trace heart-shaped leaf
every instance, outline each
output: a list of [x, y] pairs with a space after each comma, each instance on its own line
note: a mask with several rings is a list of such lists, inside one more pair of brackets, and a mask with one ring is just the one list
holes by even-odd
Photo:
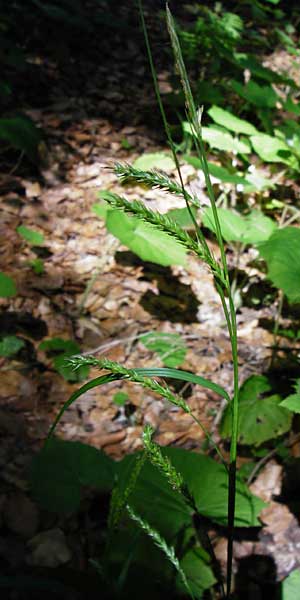
[[286, 227], [286, 228], [275, 231], [267, 241], [259, 245], [259, 251], [261, 256], [266, 260], [268, 268], [268, 277], [274, 285], [283, 290], [290, 302], [300, 302], [300, 230], [295, 227]]
[[165, 266], [178, 264], [182, 265], [186, 265], [186, 251], [180, 243], [173, 239], [167, 234], [154, 228], [154, 227], [134, 217], [129, 216], [117, 210], [110, 210], [107, 214], [106, 223], [107, 229], [121, 241], [125, 245], [136, 254], [144, 261], [150, 261]]
[[[291, 413], [281, 406], [281, 399], [279, 395], [266, 395], [271, 391], [271, 387], [267, 378], [263, 376], [254, 375], [245, 381], [240, 390], [239, 395], [239, 442], [242, 444], [257, 446], [268, 440], [276, 437], [288, 431], [291, 425]], [[231, 436], [232, 416], [232, 408], [230, 403], [226, 408], [224, 412], [220, 428], [221, 435], [226, 438]]]

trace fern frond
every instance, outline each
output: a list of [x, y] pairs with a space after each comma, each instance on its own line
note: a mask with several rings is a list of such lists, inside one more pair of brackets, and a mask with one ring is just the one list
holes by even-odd
[[192, 599], [194, 599], [193, 593], [189, 585], [185, 574], [176, 555], [173, 547], [168, 545], [165, 539], [161, 536], [159, 532], [155, 529], [145, 520], [133, 510], [134, 509], [127, 504], [127, 510], [130, 517], [133, 521], [137, 523], [142, 530], [152, 539], [155, 544], [165, 555], [179, 574], [185, 586], [185, 587]]
[[200, 207], [200, 203], [196, 197], [191, 195], [179, 185], [164, 173], [161, 173], [155, 170], [145, 171], [139, 170], [128, 164], [115, 163], [114, 170], [115, 173], [123, 183], [132, 182], [132, 181], [143, 184], [150, 188], [158, 188], [173, 194], [184, 196], [185, 192], [186, 197], [191, 204], [198, 208]]
[[200, 243], [195, 242], [191, 236], [185, 231], [172, 219], [166, 215], [153, 211], [147, 207], [140, 201], [136, 201], [130, 202], [122, 196], [110, 192], [105, 194], [105, 201], [114, 208], [120, 209], [154, 226], [160, 230], [172, 236], [189, 250], [195, 254], [208, 265], [214, 277], [216, 277], [223, 286], [225, 281], [222, 270], [206, 245], [204, 246]]

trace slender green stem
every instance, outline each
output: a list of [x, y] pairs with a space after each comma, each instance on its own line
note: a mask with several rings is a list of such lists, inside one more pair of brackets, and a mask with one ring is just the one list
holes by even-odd
[[[218, 244], [220, 250], [224, 284], [217, 286], [225, 316], [231, 343], [234, 378], [234, 390], [232, 402], [232, 431], [230, 451], [229, 481], [228, 492], [228, 547], [227, 570], [227, 597], [230, 597], [232, 568], [233, 538], [235, 506], [236, 478], [236, 465], [238, 430], [238, 359], [236, 318], [235, 309], [230, 287], [229, 275], [224, 245], [213, 188], [211, 182], [204, 146], [202, 139], [200, 115], [195, 106], [176, 31], [172, 16], [167, 6], [167, 22], [175, 58], [180, 75], [185, 97], [188, 120], [194, 135], [194, 141], [204, 174], [208, 194], [210, 201], [215, 224], [216, 235]], [[228, 310], [225, 299], [225, 293], [228, 296], [229, 306]]]
[[270, 367], [271, 369], [274, 365], [274, 363], [278, 348], [278, 334], [280, 322], [280, 320], [282, 312], [284, 299], [284, 295], [282, 291], [280, 291], [279, 294], [279, 300], [275, 320], [273, 332], [273, 347], [271, 356]]
[[211, 435], [203, 424], [198, 419], [192, 412], [187, 413], [191, 416], [194, 421], [204, 433], [207, 440], [213, 447], [216, 452], [221, 460], [226, 469], [227, 470], [228, 470], [228, 466], [227, 462], [222, 453], [215, 442], [214, 441]]
[[222, 288], [219, 283], [215, 280], [215, 282], [216, 288], [220, 298], [225, 318], [228, 332], [229, 332], [230, 340], [232, 337], [232, 329], [231, 316], [227, 306], [224, 292]]
[[203, 165], [203, 171], [207, 190], [210, 201], [215, 224], [216, 230], [216, 234], [217, 240], [221, 255], [221, 261], [224, 273], [224, 276], [227, 280], [228, 285], [229, 283], [229, 278], [228, 269], [224, 245], [221, 229], [220, 223], [217, 210], [216, 201], [210, 177], [209, 170], [204, 147], [201, 137], [196, 138], [196, 146], [198, 153]]
[[235, 513], [236, 489], [236, 469], [237, 453], [238, 431], [239, 409], [239, 388], [238, 365], [238, 354], [237, 333], [236, 316], [234, 304], [229, 286], [228, 290], [229, 296], [229, 307], [231, 319], [232, 331], [230, 336], [233, 362], [234, 386], [234, 390], [232, 404], [232, 425], [231, 434], [230, 455], [229, 474], [228, 497], [228, 536], [227, 559], [227, 597], [230, 597], [232, 574], [233, 548], [234, 521]]

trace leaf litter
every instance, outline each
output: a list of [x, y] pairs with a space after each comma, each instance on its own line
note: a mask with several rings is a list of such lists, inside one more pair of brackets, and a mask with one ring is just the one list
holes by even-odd
[[[27, 113], [46, 132], [47, 144], [38, 175], [26, 167], [2, 178], [4, 193], [1, 201], [4, 217], [0, 233], [5, 242], [1, 252], [1, 268], [15, 280], [18, 293], [16, 297], [0, 300], [2, 314], [30, 315], [45, 324], [47, 338], [76, 339], [84, 352], [104, 353], [112, 360], [126, 362], [129, 367], [160, 365], [159, 359], [139, 343], [139, 336], [150, 331], [176, 333], [186, 340], [188, 353], [181, 367], [209, 378], [228, 389], [232, 380], [230, 345], [225, 333], [223, 318], [212, 281], [203, 267], [191, 259], [185, 267], [171, 267], [173, 277], [191, 289], [197, 301], [197, 316], [192, 324], [158, 319], [142, 307], [140, 298], [150, 290], [156, 297], [160, 295], [159, 280], [165, 277], [165, 287], [169, 284], [166, 273], [147, 280], [143, 265], [130, 256], [128, 263], [121, 262], [127, 250], [107, 232], [103, 222], [91, 211], [100, 188], [122, 194], [124, 189], [115, 179], [111, 169], [113, 162], [133, 162], [145, 153], [168, 152], [141, 117], [149, 105], [150, 82], [144, 83], [147, 71], [137, 43], [132, 42], [122, 57], [123, 63], [116, 69], [116, 62], [98, 65], [98, 74], [108, 79], [104, 90], [94, 76], [79, 101], [73, 90], [48, 106], [32, 109]], [[24, 359], [0, 363], [2, 369], [0, 427], [3, 438], [0, 461], [3, 472], [3, 490], [0, 494], [0, 512], [9, 531], [6, 542], [17, 548], [16, 534], [30, 538], [30, 561], [40, 566], [45, 564], [45, 555], [55, 556], [61, 548], [61, 564], [70, 560], [71, 553], [63, 531], [48, 525], [27, 496], [26, 470], [34, 453], [41, 445], [58, 410], [77, 386], [66, 381], [55, 372], [43, 354], [29, 327], [26, 331], [20, 326], [15, 333], [30, 343], [31, 351]], [[164, 401], [134, 387], [114, 383], [100, 393], [94, 388], [66, 413], [58, 433], [66, 440], [79, 440], [99, 448], [118, 459], [140, 448], [143, 424], [149, 423], [157, 429], [157, 440], [161, 445], [172, 444], [193, 449], [203, 446], [203, 436], [189, 416], [168, 407]], [[236, 545], [236, 557], [252, 552], [275, 554], [280, 577], [299, 565], [296, 558], [300, 537], [298, 524], [287, 508], [273, 501], [261, 516], [265, 524], [257, 546], [244, 541]], [[272, 317], [272, 308], [264, 308], [258, 311], [241, 306], [239, 317], [241, 373], [243, 381], [253, 373], [265, 371], [269, 364], [272, 335], [259, 325], [259, 319]], [[217, 425], [221, 406], [213, 392], [191, 388], [189, 402], [196, 415], [218, 440]], [[35, 253], [16, 232], [19, 226], [40, 231], [48, 254], [43, 258], [44, 274], [36, 275], [30, 265]], [[166, 193], [139, 188], [138, 192], [151, 207], [164, 212], [170, 208], [181, 208], [182, 204]], [[128, 69], [133, 59], [138, 63], [130, 79], [135, 98], [135, 109], [128, 103], [129, 93], [120, 92], [124, 81], [124, 64]], [[187, 166], [184, 170], [184, 179], [203, 195], [203, 185], [200, 174]], [[264, 470], [255, 483], [255, 493], [264, 499], [273, 495], [273, 480], [260, 484]], [[131, 412], [122, 412], [112, 399], [120, 389], [129, 395]], [[126, 197], [136, 199], [137, 191], [134, 186], [126, 186]], [[162, 91], [169, 92], [164, 72], [161, 78]], [[278, 473], [278, 464], [270, 463], [265, 468]], [[40, 531], [47, 534], [42, 539], [35, 535], [39, 519]], [[29, 521], [25, 536], [22, 517]], [[20, 552], [20, 565], [25, 559], [25, 550]], [[13, 553], [8, 554], [8, 561], [14, 565]], [[84, 292], [93, 279], [89, 294]], [[59, 88], [53, 88], [53, 100]], [[112, 105], [116, 112], [111, 120]], [[139, 87], [143, 92], [136, 97]]]

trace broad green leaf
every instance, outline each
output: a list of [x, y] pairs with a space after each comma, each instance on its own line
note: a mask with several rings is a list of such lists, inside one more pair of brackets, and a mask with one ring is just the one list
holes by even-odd
[[297, 48], [295, 43], [293, 39], [283, 31], [277, 28], [275, 30], [279, 40], [291, 54], [297, 54]]
[[300, 116], [300, 107], [298, 102], [293, 99], [294, 98], [290, 96], [289, 95], [287, 99], [283, 104], [284, 109], [298, 116]]
[[[245, 217], [228, 209], [219, 208], [218, 213], [219, 219], [223, 238], [227, 241], [233, 241], [248, 244], [256, 244], [268, 239], [276, 228], [276, 223], [271, 219], [265, 216], [261, 211], [255, 210], [245, 216]], [[215, 233], [215, 225], [211, 208], [209, 207], [205, 209], [203, 216], [203, 224]]]
[[236, 185], [241, 185], [245, 186], [250, 184], [247, 179], [234, 173], [230, 173], [226, 168], [216, 165], [212, 163], [208, 163], [208, 167], [210, 175], [217, 178], [221, 181], [235, 184]]
[[17, 116], [13, 118], [0, 119], [0, 139], [4, 140], [19, 150], [24, 151], [33, 162], [38, 162], [38, 146], [41, 140], [41, 134], [32, 121], [27, 116]]
[[72, 382], [81, 382], [87, 378], [89, 374], [89, 365], [81, 365], [78, 369], [74, 370], [71, 366], [66, 363], [66, 358], [70, 356], [70, 355], [74, 353], [63, 353], [53, 358], [53, 366], [58, 373], [67, 381]]
[[[146, 461], [142, 468], [136, 483], [135, 487], [130, 496], [130, 506], [139, 514], [169, 542], [177, 535], [182, 528], [192, 524], [192, 512], [179, 492], [173, 490], [164, 476], [160, 473], [158, 469]], [[136, 461], [136, 455], [132, 454], [127, 456], [117, 464], [118, 488], [121, 495], [127, 487], [128, 478]]]
[[[214, 125], [207, 127], [201, 127], [202, 136], [203, 140], [207, 142], [211, 148], [223, 151], [235, 153], [240, 153], [245, 154], [250, 153], [251, 149], [250, 145], [247, 139], [243, 141], [233, 137], [227, 130], [216, 125]], [[194, 134], [190, 125], [188, 122], [183, 122], [182, 125], [184, 132], [189, 134], [194, 136]]]
[[178, 264], [182, 265], [186, 265], [186, 251], [180, 243], [173, 239], [167, 234], [156, 229], [147, 223], [142, 222], [137, 218], [129, 216], [117, 210], [110, 210], [107, 214], [106, 223], [107, 229], [121, 241], [125, 245], [136, 254], [144, 261], [150, 261], [165, 266]]
[[[106, 219], [107, 214], [108, 210], [110, 210], [109, 206], [105, 203], [100, 202], [98, 203], [94, 203], [92, 206], [92, 210], [96, 215], [102, 219]], [[101, 191], [99, 195], [103, 199], [105, 195], [105, 191]]]
[[230, 133], [225, 130], [223, 130], [216, 126], [212, 126], [208, 127], [202, 127], [202, 134], [203, 140], [207, 142], [211, 148], [223, 151], [246, 154], [250, 153], [251, 150], [249, 145], [246, 141], [242, 141], [233, 137]]
[[298, 164], [296, 157], [292, 155], [290, 148], [284, 141], [272, 136], [265, 134], [259, 134], [250, 137], [251, 142], [255, 151], [260, 157], [263, 160], [267, 162], [282, 162], [288, 165], [293, 168], [297, 168]]
[[[214, 163], [208, 162], [208, 168], [210, 175], [226, 183], [240, 184], [245, 186], [249, 184], [249, 180], [239, 175], [234, 172], [231, 172], [227, 169], [221, 166]], [[200, 159], [194, 156], [186, 155], [182, 156], [187, 163], [192, 165], [195, 169], [202, 170], [202, 165]]]
[[[176, 448], [164, 448], [163, 452], [168, 456], [176, 470], [181, 473], [186, 484], [195, 501], [197, 508], [202, 515], [224, 525], [227, 523], [228, 482], [228, 472], [224, 466], [207, 456], [194, 452]], [[251, 526], [258, 525], [258, 514], [265, 504], [250, 493], [245, 484], [238, 477], [237, 484], [236, 509], [235, 522], [236, 526]]]
[[298, 568], [291, 572], [287, 578], [283, 580], [282, 585], [282, 600], [295, 600], [299, 597], [300, 581], [300, 569]]
[[247, 121], [239, 118], [232, 114], [232, 113], [217, 106], [212, 106], [208, 111], [209, 116], [211, 117], [213, 121], [222, 126], [236, 133], [242, 133], [246, 135], [254, 135], [257, 133], [257, 129], [253, 125]]
[[[227, 525], [228, 479], [228, 473], [224, 466], [207, 456], [187, 450], [167, 447], [161, 450], [167, 456], [177, 471], [181, 473], [188, 488], [193, 497], [200, 514], [222, 525]], [[153, 466], [147, 461], [143, 467], [130, 498], [130, 505], [169, 541], [185, 526], [191, 525], [191, 510], [182, 496], [171, 488], [165, 477]], [[245, 484], [238, 477], [237, 486], [236, 509], [235, 525], [243, 527], [259, 525], [258, 514], [265, 504], [250, 493]], [[127, 485], [128, 475], [134, 465], [135, 455], [131, 455], [122, 460], [118, 465], [118, 483], [120, 491]]]
[[66, 363], [66, 358], [71, 356], [80, 352], [80, 347], [78, 343], [73, 340], [65, 340], [61, 338], [51, 338], [53, 339], [46, 340], [39, 345], [39, 349], [46, 352], [52, 359], [55, 370], [68, 381], [73, 382], [80, 382], [87, 378], [89, 371], [89, 365], [83, 365], [75, 370], [71, 366]]
[[[223, 209], [218, 209], [218, 214], [223, 238], [227, 241], [241, 241], [246, 233], [246, 228], [247, 228], [245, 220], [241, 215], [228, 209]], [[215, 225], [212, 210], [210, 207], [207, 207], [204, 212], [202, 221], [204, 226], [215, 232]]]
[[[172, 209], [167, 212], [167, 215], [173, 220], [177, 223], [183, 228], [188, 229], [194, 228], [189, 211], [187, 208], [180, 208], [178, 209]], [[194, 216], [196, 216], [197, 212], [195, 208], [191, 206], [191, 210]]]
[[[207, 564], [204, 558], [204, 553], [202, 549], [198, 548], [193, 549], [188, 551], [181, 560], [180, 564], [187, 578], [191, 590], [197, 599], [201, 598], [204, 591], [212, 587], [216, 582], [216, 580], [211, 569]], [[178, 575], [176, 578], [176, 587], [182, 593], [186, 592], [181, 579]]]
[[72, 340], [67, 340], [60, 338], [53, 338], [44, 341], [39, 345], [39, 349], [48, 353], [59, 352], [67, 353], [70, 355], [79, 353], [80, 347], [78, 343]]
[[[239, 395], [239, 442], [242, 444], [258, 446], [268, 440], [276, 437], [288, 431], [291, 425], [291, 416], [287, 410], [281, 406], [281, 399], [279, 395], [267, 395], [271, 389], [268, 379], [264, 376], [254, 375], [245, 381], [240, 390]], [[221, 437], [230, 437], [231, 433], [231, 406], [229, 403], [224, 412], [220, 428]]]
[[231, 84], [234, 91], [248, 102], [249, 102], [260, 108], [274, 108], [278, 99], [277, 95], [273, 89], [270, 85], [262, 86], [251, 80], [244, 86], [238, 82], [233, 80]]
[[250, 244], [257, 244], [270, 238], [273, 232], [277, 229], [277, 225], [275, 221], [268, 217], [264, 215], [260, 210], [254, 210], [245, 217], [246, 229], [242, 239], [243, 243]]
[[9, 276], [2, 272], [0, 272], [0, 297], [11, 297], [16, 295], [17, 291], [15, 283], [13, 279]]
[[125, 393], [120, 391], [113, 395], [113, 401], [116, 405], [120, 406], [124, 406], [129, 400], [129, 398], [128, 394]]
[[7, 336], [1, 339], [0, 342], [0, 356], [5, 357], [9, 357], [14, 355], [18, 353], [21, 348], [24, 347], [25, 344], [23, 340], [17, 337], [12, 335], [13, 336]]
[[115, 463], [101, 451], [81, 443], [52, 439], [47, 444], [33, 460], [30, 477], [31, 486], [34, 496], [41, 505], [50, 512], [63, 513], [72, 513], [79, 509], [80, 503], [82, 486], [90, 486], [104, 492], [111, 490], [114, 482]]
[[253, 54], [239, 53], [233, 53], [233, 57], [235, 61], [243, 70], [248, 69], [252, 74], [258, 78], [266, 81], [270, 83], [285, 83], [289, 85], [293, 86], [293, 80], [286, 77], [282, 74], [280, 74], [270, 69], [265, 67], [255, 58]]
[[300, 125], [294, 121], [287, 118], [282, 125], [275, 129], [275, 133], [279, 138], [283, 139], [289, 148], [293, 150], [299, 155], [300, 153]]
[[300, 413], [300, 394], [298, 393], [296, 394], [292, 394], [290, 395], [280, 403], [280, 407], [281, 406], [287, 409], [292, 412], [299, 413]]
[[221, 104], [224, 100], [224, 96], [222, 92], [220, 86], [219, 88], [217, 84], [206, 81], [201, 80], [197, 82], [197, 102], [200, 106], [204, 104]]
[[[243, 186], [244, 191], [247, 193], [258, 190], [259, 191], [261, 190], [275, 187], [273, 181], [263, 176], [261, 172], [257, 169], [253, 172], [248, 172], [242, 175], [236, 172], [232, 172], [225, 168], [214, 163], [208, 162], [208, 168], [210, 175], [226, 183], [231, 183], [236, 185]], [[183, 157], [185, 161], [196, 169], [202, 170], [202, 167], [200, 159], [194, 156], [184, 155]]]
[[140, 340], [150, 351], [157, 352], [163, 363], [166, 367], [174, 368], [180, 365], [184, 361], [187, 349], [184, 340], [179, 334], [175, 334], [158, 332], [151, 332], [153, 333], [148, 333], [140, 337]]
[[256, 168], [253, 172], [247, 172], [246, 177], [246, 181], [245, 185], [244, 190], [247, 194], [253, 191], [261, 191], [267, 189], [274, 189], [276, 186], [274, 182], [270, 178], [266, 178], [260, 170]]
[[300, 379], [296, 379], [295, 390], [295, 394], [291, 394], [280, 403], [280, 406], [283, 406], [289, 410], [296, 413], [300, 413]]
[[168, 154], [160, 152], [155, 153], [146, 153], [144, 154], [134, 161], [133, 166], [134, 168], [146, 171], [153, 169], [158, 169], [164, 171], [171, 171], [175, 169], [175, 164], [171, 156]]
[[21, 226], [17, 227], [17, 231], [21, 237], [23, 237], [26, 241], [32, 245], [38, 246], [43, 244], [44, 242], [44, 235], [27, 227], [23, 225], [19, 225]]
[[276, 230], [267, 241], [259, 245], [259, 252], [263, 259], [267, 262], [268, 270], [268, 277], [275, 286], [283, 290], [290, 302], [300, 302], [300, 229], [293, 227], [286, 227], [286, 228]]
[[43, 260], [39, 258], [37, 258], [29, 262], [29, 264], [32, 268], [36, 275], [41, 275], [44, 273], [45, 269]]

